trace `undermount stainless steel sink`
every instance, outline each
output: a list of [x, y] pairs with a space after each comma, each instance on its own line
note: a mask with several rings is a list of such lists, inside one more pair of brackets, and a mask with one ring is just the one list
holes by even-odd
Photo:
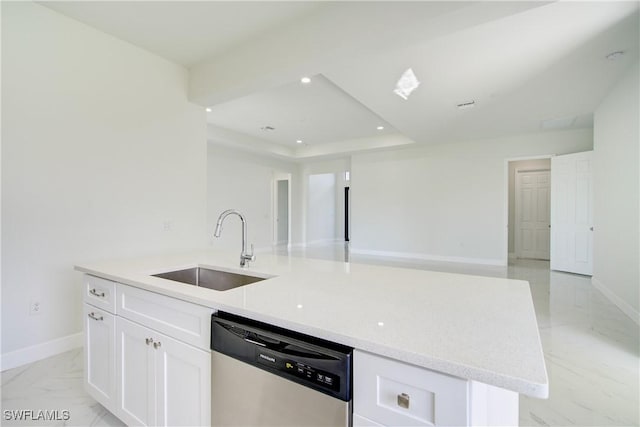
[[200, 267], [195, 267], [186, 269], [155, 274], [153, 276], [192, 285], [219, 291], [225, 291], [267, 279], [265, 278], [216, 270]]

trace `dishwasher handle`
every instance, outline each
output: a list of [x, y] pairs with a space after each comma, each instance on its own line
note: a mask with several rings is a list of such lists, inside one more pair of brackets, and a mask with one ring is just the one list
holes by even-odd
[[344, 352], [339, 349], [332, 349], [299, 339], [299, 338], [286, 336], [279, 333], [265, 330], [249, 325], [242, 324], [224, 319], [218, 318], [214, 316], [211, 333], [211, 349], [222, 353], [235, 352], [243, 353], [257, 346], [278, 353], [282, 356], [330, 362], [345, 359], [345, 354], [349, 354], [351, 350]]
[[249, 338], [245, 337], [244, 340], [245, 341], [249, 343], [257, 345], [262, 347], [266, 347], [268, 346], [264, 343], [253, 340]]

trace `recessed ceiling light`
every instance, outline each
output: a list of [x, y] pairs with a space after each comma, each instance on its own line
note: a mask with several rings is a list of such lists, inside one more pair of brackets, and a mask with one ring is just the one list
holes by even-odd
[[468, 101], [470, 102], [460, 103], [462, 104], [457, 104], [457, 108], [460, 109], [466, 109], [473, 108], [475, 105], [475, 101]]
[[409, 96], [420, 84], [412, 69], [413, 68], [408, 68], [402, 75], [397, 82], [395, 88], [393, 92], [402, 98], [407, 100]]
[[380, 130], [384, 130], [384, 126], [379, 126], [375, 129]]
[[296, 140], [297, 145], [298, 144], [302, 144], [304, 142], [301, 140]]
[[300, 83], [307, 84], [311, 82], [311, 78], [304, 76], [306, 77], [302, 77], [300, 81], [302, 82]]
[[606, 55], [606, 59], [613, 61], [620, 59], [626, 53], [623, 51], [615, 51]]
[[206, 112], [212, 112], [212, 109], [207, 107], [206, 110]]

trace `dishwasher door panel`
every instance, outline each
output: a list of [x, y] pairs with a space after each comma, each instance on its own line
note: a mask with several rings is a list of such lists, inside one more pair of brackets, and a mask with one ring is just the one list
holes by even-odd
[[217, 352], [212, 351], [212, 413], [211, 418], [212, 426], [319, 426], [350, 426], [351, 402], [345, 402], [270, 373]]

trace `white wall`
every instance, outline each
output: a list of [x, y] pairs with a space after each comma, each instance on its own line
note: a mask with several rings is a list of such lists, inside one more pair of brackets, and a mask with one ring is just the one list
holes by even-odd
[[509, 193], [508, 197], [509, 203], [508, 207], [509, 211], [508, 223], [509, 227], [508, 233], [508, 250], [509, 254], [514, 254], [516, 250], [515, 249], [515, 178], [516, 170], [524, 170], [551, 169], [551, 164], [550, 159], [531, 159], [533, 160], [510, 161], [508, 165], [509, 181]]
[[301, 237], [300, 202], [300, 185], [299, 166], [295, 163], [232, 149], [209, 143], [208, 147], [207, 192], [208, 196], [207, 219], [207, 234], [212, 247], [228, 249], [239, 252], [241, 248], [241, 223], [238, 217], [228, 217], [225, 221], [221, 237], [217, 239], [213, 238], [216, 221], [220, 213], [227, 209], [237, 209], [246, 217], [248, 229], [248, 243], [253, 243], [257, 249], [271, 248], [274, 237], [273, 221], [274, 215], [274, 180], [280, 179], [282, 174], [291, 174], [291, 188], [292, 198], [290, 219], [292, 233], [291, 242], [300, 242]]
[[309, 194], [308, 198], [306, 230], [307, 244], [311, 244], [319, 242], [333, 241], [336, 237], [336, 179], [335, 174], [331, 173], [325, 174], [316, 174], [308, 176], [308, 190]]
[[593, 283], [598, 287], [621, 308], [638, 323], [640, 323], [640, 266], [640, 214], [640, 181], [639, 162], [640, 150], [639, 119], [640, 115], [639, 100], [640, 93], [639, 82], [640, 70], [637, 62], [615, 86], [598, 107], [594, 115], [594, 266]]
[[351, 161], [351, 198], [352, 202], [351, 237], [352, 250], [356, 253], [382, 254], [444, 260], [496, 264], [504, 263], [507, 249], [506, 219], [507, 211], [505, 204], [507, 188], [505, 159], [553, 154], [563, 154], [588, 150], [592, 148], [592, 134], [590, 130], [537, 133], [493, 140], [473, 141], [375, 153], [353, 155]]
[[[155, 253], [206, 246], [206, 140], [205, 111], [186, 101], [187, 71], [158, 57], [31, 2], [2, 2], [2, 343], [3, 365], [17, 364], [32, 356], [47, 357], [47, 344], [58, 338], [72, 336], [82, 330], [80, 274], [73, 271], [74, 264], [97, 259]], [[36, 300], [42, 304], [41, 314], [29, 316], [29, 303]]]

